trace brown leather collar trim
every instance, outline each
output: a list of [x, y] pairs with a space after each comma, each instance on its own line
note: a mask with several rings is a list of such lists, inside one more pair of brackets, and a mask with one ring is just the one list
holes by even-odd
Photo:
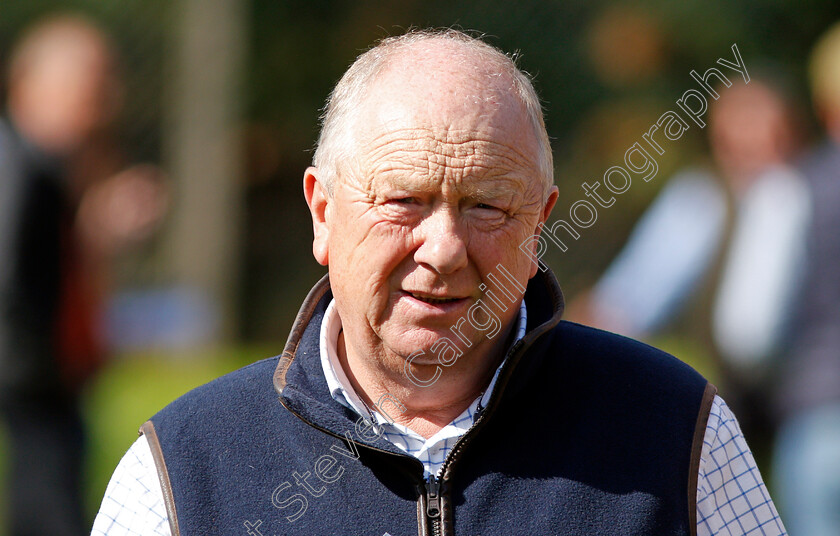
[[703, 395], [698, 415], [694, 433], [689, 470], [688, 491], [689, 524], [689, 529], [692, 536], [696, 536], [697, 532], [696, 511], [697, 513], [697, 492], [698, 476], [704, 439], [711, 408], [717, 392], [717, 388], [712, 383], [707, 383]]
[[164, 502], [166, 509], [169, 522], [170, 530], [172, 536], [180, 536], [180, 531], [174, 498], [168, 472], [157, 434], [152, 421], [150, 420], [142, 425], [139, 431], [140, 434], [145, 436], [149, 445], [156, 468], [157, 475], [162, 489]]
[[312, 317], [314, 310], [318, 303], [330, 288], [329, 279], [329, 273], [318, 281], [306, 297], [295, 319], [282, 354], [274, 373], [273, 380], [276, 391], [281, 394], [286, 385], [286, 373], [295, 357], [297, 349], [303, 334]]
[[554, 309], [550, 318], [530, 332], [527, 333], [525, 338], [530, 340], [522, 342], [530, 343], [547, 331], [555, 327], [560, 321], [565, 310], [565, 299], [559, 283], [553, 271], [548, 270], [541, 273], [539, 271], [536, 277], [543, 277], [545, 283], [548, 289]]
[[[558, 325], [565, 310], [565, 299], [555, 275], [550, 269], [545, 272], [538, 272], [535, 277], [542, 277], [548, 289], [553, 307], [553, 312], [551, 317], [541, 324], [528, 331], [519, 342], [520, 346], [516, 353], [507, 358], [512, 362], [517, 360], [543, 335]], [[486, 408], [485, 415], [495, 408], [496, 400], [500, 400], [500, 394], [505, 390], [513, 372], [509, 372], [498, 377], [494, 392]]]

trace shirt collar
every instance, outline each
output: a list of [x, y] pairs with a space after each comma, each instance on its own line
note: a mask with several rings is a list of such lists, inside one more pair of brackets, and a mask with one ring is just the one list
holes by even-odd
[[[337, 309], [335, 300], [333, 298], [327, 307], [322, 321], [320, 333], [320, 350], [321, 364], [331, 397], [338, 402], [361, 416], [368, 417], [366, 407], [353, 388], [346, 375], [338, 359], [337, 344], [339, 334], [342, 328], [342, 322]], [[515, 336], [511, 345], [525, 336], [527, 325], [527, 311], [524, 298], [520, 306]], [[504, 361], [497, 368], [487, 388], [480, 396], [480, 405], [485, 407], [489, 400]]]

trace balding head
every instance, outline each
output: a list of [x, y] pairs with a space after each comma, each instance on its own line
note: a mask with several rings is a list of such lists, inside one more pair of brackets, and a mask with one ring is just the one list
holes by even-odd
[[344, 173], [357, 173], [360, 145], [364, 143], [368, 118], [362, 115], [370, 112], [370, 103], [378, 104], [391, 92], [419, 91], [417, 104], [432, 108], [457, 106], [479, 108], [488, 113], [520, 114], [527, 123], [537, 146], [535, 166], [545, 197], [553, 186], [553, 166], [551, 150], [538, 97], [527, 75], [518, 69], [513, 61], [498, 49], [458, 31], [417, 31], [386, 39], [359, 57], [344, 74], [327, 101], [321, 133], [313, 164], [319, 168], [331, 192], [334, 179]]

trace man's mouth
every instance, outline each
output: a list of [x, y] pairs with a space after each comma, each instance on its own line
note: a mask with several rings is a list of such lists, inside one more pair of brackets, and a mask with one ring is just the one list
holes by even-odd
[[437, 296], [417, 292], [413, 292], [405, 291], [407, 294], [416, 299], [432, 305], [437, 305], [459, 301], [464, 298], [457, 297], [453, 297]]

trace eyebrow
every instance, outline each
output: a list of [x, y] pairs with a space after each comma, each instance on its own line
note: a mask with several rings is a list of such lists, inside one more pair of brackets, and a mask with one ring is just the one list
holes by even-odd
[[[457, 187], [457, 192], [460, 197], [477, 200], [504, 199], [509, 199], [524, 193], [524, 189], [517, 180], [503, 175], [469, 180], [463, 182], [459, 181]], [[377, 182], [380, 190], [385, 189], [399, 190], [407, 192], [414, 192], [424, 190], [421, 182], [403, 174], [394, 174], [396, 175], [381, 177]]]

